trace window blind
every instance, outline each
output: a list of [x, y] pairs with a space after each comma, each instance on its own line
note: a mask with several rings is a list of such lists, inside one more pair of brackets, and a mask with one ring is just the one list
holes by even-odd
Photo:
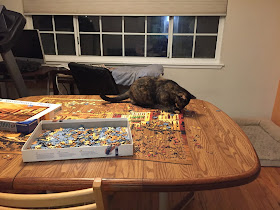
[[160, 16], [161, 15], [177, 16], [184, 15], [209, 15], [222, 16], [226, 15], [227, 5], [227, 0], [23, 0], [24, 12], [26, 15], [31, 14], [54, 14], [84, 15], [135, 15], [139, 16], [143, 15], [147, 16], [152, 15]]

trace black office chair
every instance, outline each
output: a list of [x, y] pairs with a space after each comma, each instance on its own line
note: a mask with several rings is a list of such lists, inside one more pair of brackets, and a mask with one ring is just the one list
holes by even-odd
[[114, 95], [120, 94], [119, 93], [118, 87], [111, 73], [107, 68], [91, 66], [72, 62], [67, 65], [69, 67], [80, 94], [85, 95], [97, 95], [101, 94]]

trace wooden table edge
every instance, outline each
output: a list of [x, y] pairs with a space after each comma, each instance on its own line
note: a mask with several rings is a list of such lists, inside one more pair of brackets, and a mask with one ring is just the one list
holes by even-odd
[[[259, 161], [258, 162], [253, 169], [250, 170], [239, 175], [236, 175], [221, 177], [200, 178], [184, 179], [164, 180], [142, 179], [142, 183], [139, 179], [121, 178], [102, 178], [102, 189], [105, 191], [109, 191], [113, 192], [120, 191], [127, 191], [166, 192], [175, 192], [192, 191], [207, 190], [232, 187], [243, 185], [249, 183], [253, 181], [257, 178], [259, 174], [261, 169]], [[94, 179], [95, 178], [49, 178], [33, 177], [31, 178], [19, 177], [14, 179], [13, 185], [13, 189], [22, 190], [24, 189], [29, 190], [55, 190], [59, 191], [74, 190], [90, 188]], [[48, 183], [46, 187], [46, 182]]]
[[[127, 179], [109, 179], [103, 178], [103, 189], [106, 191], [135, 191], [158, 192], [178, 192], [195, 191], [216, 189], [232, 187], [238, 186], [242, 185], [247, 184], [255, 180], [258, 176], [260, 174], [261, 168], [259, 161], [258, 161], [254, 168], [250, 170], [239, 175], [235, 175], [222, 177], [198, 178], [184, 179], [165, 180], [143, 179], [142, 181], [142, 185], [137, 186], [135, 185]], [[128, 181], [128, 184], [123, 184]]]
[[9, 190], [13, 189], [13, 182], [14, 178], [2, 177], [0, 179], [0, 191], [3, 190]]

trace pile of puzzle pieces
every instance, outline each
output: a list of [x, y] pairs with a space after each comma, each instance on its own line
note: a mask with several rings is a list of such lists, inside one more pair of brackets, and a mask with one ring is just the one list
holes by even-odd
[[132, 144], [127, 131], [127, 127], [107, 127], [87, 128], [81, 127], [77, 129], [69, 128], [61, 128], [53, 130], [45, 130], [39, 137], [35, 139], [30, 148], [33, 149], [42, 149], [63, 148], [75, 147], [88, 146], [107, 146], [111, 145]]

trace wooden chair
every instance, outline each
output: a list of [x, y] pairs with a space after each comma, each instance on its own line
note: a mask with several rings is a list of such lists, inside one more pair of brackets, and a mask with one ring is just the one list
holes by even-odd
[[70, 210], [88, 210], [92, 209], [103, 210], [104, 208], [101, 187], [101, 178], [95, 178], [93, 184], [93, 188], [79, 190], [73, 191], [56, 193], [44, 194], [22, 194], [4, 193], [0, 193], [0, 209], [35, 209], [33, 208], [40, 209], [57, 208], [61, 209]]

